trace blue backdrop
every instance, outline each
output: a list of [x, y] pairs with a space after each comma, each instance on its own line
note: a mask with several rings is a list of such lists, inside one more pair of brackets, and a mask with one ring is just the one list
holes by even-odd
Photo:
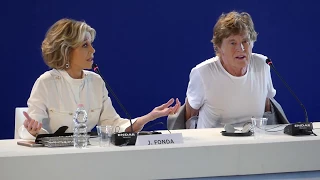
[[[316, 1], [307, 0], [295, 1], [284, 1], [232, 0], [224, 1], [202, 0], [187, 0], [120, 1], [116, 0], [102, 1], [73, 0], [67, 1], [56, 0], [52, 1], [29, 0], [3, 0], [1, 7], [1, 59], [3, 66], [2, 71], [1, 100], [2, 119], [1, 124], [0, 139], [14, 138], [14, 117], [15, 107], [24, 107], [36, 78], [48, 69], [41, 58], [41, 43], [48, 28], [59, 19], [66, 17], [85, 21], [98, 31], [94, 45], [96, 49], [95, 60], [99, 65], [103, 75], [133, 117], [139, 116], [149, 112], [156, 106], [167, 101], [170, 97], [177, 97], [184, 102], [185, 95], [190, 71], [195, 65], [215, 55], [210, 41], [212, 37], [212, 29], [219, 15], [223, 12], [228, 12], [232, 10], [246, 11], [251, 14], [255, 24], [256, 30], [259, 34], [253, 51], [266, 55], [271, 58], [277, 68], [308, 109], [310, 122], [320, 120], [317, 116], [320, 97], [318, 93], [320, 89], [318, 84], [319, 50], [319, 15]], [[278, 78], [272, 72], [274, 85], [277, 90], [276, 98], [283, 106], [291, 122], [304, 121], [304, 112]], [[114, 105], [120, 115], [124, 114], [114, 100]], [[160, 124], [151, 129], [165, 129]], [[166, 117], [156, 120], [165, 122]]]

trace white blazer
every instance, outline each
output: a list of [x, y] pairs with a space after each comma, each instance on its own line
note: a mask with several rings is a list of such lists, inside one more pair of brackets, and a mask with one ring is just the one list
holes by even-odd
[[[119, 131], [122, 132], [130, 125], [130, 120], [122, 118], [118, 115], [113, 106], [104, 82], [98, 74], [90, 71], [83, 71], [84, 75], [82, 79], [74, 79], [70, 77], [66, 71], [53, 69], [44, 73], [36, 80], [27, 103], [28, 105], [28, 113], [30, 117], [44, 124], [39, 134], [46, 133], [54, 133], [60, 126], [68, 126], [67, 132], [73, 132], [74, 123], [73, 120], [73, 115], [79, 103], [83, 103], [88, 115], [88, 122], [87, 120], [88, 131], [90, 131], [97, 125], [113, 125], [114, 127], [118, 126]], [[18, 132], [21, 139], [35, 139], [22, 124]], [[131, 121], [134, 123], [136, 118]]]

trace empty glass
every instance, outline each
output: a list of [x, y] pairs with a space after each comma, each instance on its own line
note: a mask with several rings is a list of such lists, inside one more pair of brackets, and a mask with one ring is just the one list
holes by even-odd
[[264, 136], [266, 132], [267, 118], [257, 118], [253, 117], [251, 118], [252, 122], [252, 127], [255, 139], [256, 138], [260, 138]]
[[110, 146], [111, 138], [113, 131], [113, 126], [107, 125], [103, 126], [96, 126], [99, 140], [99, 146], [101, 147], [105, 147]]

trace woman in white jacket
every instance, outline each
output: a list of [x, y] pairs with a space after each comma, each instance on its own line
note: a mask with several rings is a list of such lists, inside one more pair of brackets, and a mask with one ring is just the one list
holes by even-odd
[[[47, 71], [38, 78], [35, 83], [27, 103], [28, 105], [28, 113], [24, 112], [26, 119], [19, 130], [19, 136], [23, 139], [34, 139], [37, 134], [41, 133], [52, 133], [62, 126], [69, 126], [67, 132], [71, 132], [73, 128], [73, 114], [78, 104], [83, 104], [88, 114], [88, 129], [90, 130], [97, 125], [109, 125], [118, 126], [121, 131], [131, 132], [129, 120], [120, 117], [116, 112], [113, 106], [102, 78], [97, 74], [93, 72], [84, 70], [92, 67], [95, 50], [92, 45], [96, 33], [94, 29], [84, 22], [77, 21], [70, 19], [61, 19], [50, 27], [42, 44], [42, 54], [45, 62], [52, 70]], [[132, 120], [133, 124], [133, 129], [136, 133], [141, 130], [145, 124], [153, 120], [176, 112], [180, 107], [180, 103], [177, 98], [175, 106], [170, 106], [174, 103], [174, 99], [170, 99], [168, 102], [155, 108], [148, 114]]]

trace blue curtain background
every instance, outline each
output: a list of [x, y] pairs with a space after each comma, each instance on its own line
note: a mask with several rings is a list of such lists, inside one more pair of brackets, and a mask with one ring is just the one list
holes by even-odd
[[[221, 13], [233, 10], [250, 12], [254, 21], [256, 30], [259, 34], [253, 51], [267, 56], [272, 59], [277, 68], [304, 104], [308, 111], [310, 121], [318, 121], [317, 113], [319, 109], [320, 91], [318, 69], [320, 64], [319, 59], [319, 15], [317, 1], [305, 0], [290, 1], [286, 0], [279, 1], [237, 0], [220, 1], [206, 0], [173, 0], [134, 1], [124, 0], [120, 1], [112, 0], [101, 1], [71, 0], [67, 1], [57, 0], [31, 0], [27, 1], [19, 0], [3, 0], [0, 7], [1, 27], [1, 45], [2, 79], [1, 106], [2, 114], [0, 139], [14, 138], [14, 117], [15, 107], [25, 107], [34, 82], [42, 73], [48, 70], [41, 57], [41, 43], [48, 28], [59, 19], [65, 17], [80, 20], [84, 20], [98, 32], [94, 45], [96, 49], [95, 62], [99, 64], [102, 73], [132, 117], [138, 117], [151, 111], [154, 107], [163, 103], [172, 97], [177, 97], [184, 102], [190, 71], [195, 65], [213, 56], [214, 52], [211, 42], [213, 26]], [[274, 85], [277, 90], [276, 98], [281, 104], [291, 122], [304, 121], [304, 113], [300, 106], [272, 71]], [[117, 113], [124, 117], [125, 115], [112, 97]], [[145, 126], [160, 122], [165, 122], [167, 118], [161, 118]], [[150, 129], [165, 129], [161, 124]]]

